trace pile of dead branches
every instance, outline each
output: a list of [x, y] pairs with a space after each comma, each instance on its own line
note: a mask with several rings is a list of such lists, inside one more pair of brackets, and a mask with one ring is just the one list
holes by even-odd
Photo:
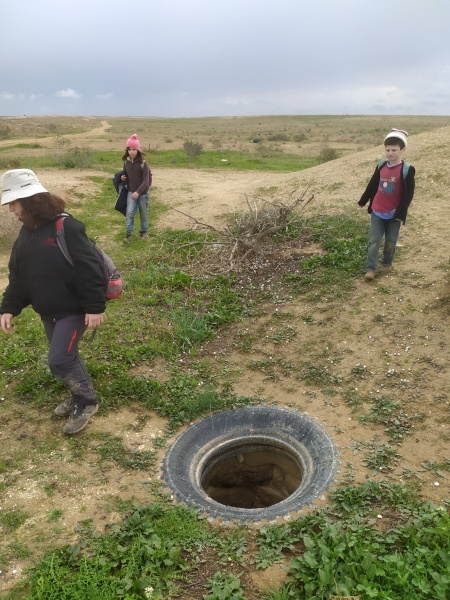
[[216, 258], [221, 258], [228, 266], [225, 271], [239, 271], [243, 264], [252, 256], [263, 254], [270, 240], [278, 233], [296, 225], [303, 219], [302, 213], [315, 197], [307, 187], [301, 194], [297, 195], [298, 190], [292, 191], [287, 202], [263, 200], [251, 200], [245, 195], [248, 211], [234, 216], [230, 219], [230, 224], [221, 229], [200, 221], [194, 217], [176, 209], [173, 209], [187, 217], [193, 222], [189, 231], [203, 232], [211, 232], [216, 234], [217, 240], [203, 242], [213, 246], [216, 253]]

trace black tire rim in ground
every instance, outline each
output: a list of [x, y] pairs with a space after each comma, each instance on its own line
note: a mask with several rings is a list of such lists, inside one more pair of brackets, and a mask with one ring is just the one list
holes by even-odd
[[[165, 456], [162, 472], [163, 480], [177, 501], [192, 505], [204, 512], [211, 518], [224, 521], [257, 522], [265, 520], [272, 521], [299, 511], [321, 496], [334, 480], [338, 463], [337, 451], [332, 439], [316, 420], [293, 410], [264, 406], [255, 406], [218, 413], [196, 423], [179, 435]], [[229, 464], [253, 462], [254, 457], [270, 456], [270, 460], [260, 459], [264, 464], [257, 467], [244, 467], [245, 477], [256, 470], [260, 480], [269, 468], [276, 473], [274, 483], [262, 482], [256, 492], [248, 490], [248, 484], [242, 484], [243, 473], [236, 474], [236, 484], [233, 499], [243, 497], [243, 505], [229, 506], [226, 494], [230, 492], [227, 478], [230, 471]], [[225, 482], [219, 492], [220, 501], [209, 491], [218, 489], [210, 481], [219, 473]], [[271, 497], [270, 505], [260, 506], [260, 496], [267, 497], [267, 489]], [[278, 490], [285, 487], [287, 491], [281, 500], [277, 501]], [[247, 501], [247, 492], [254, 495], [257, 508], [252, 506], [252, 499]], [[278, 485], [279, 480], [287, 483]]]

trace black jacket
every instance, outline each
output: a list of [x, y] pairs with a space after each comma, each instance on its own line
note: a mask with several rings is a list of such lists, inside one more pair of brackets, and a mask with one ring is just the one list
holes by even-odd
[[[415, 168], [410, 164], [406, 177], [403, 181], [403, 191], [402, 200], [393, 218], [401, 220], [405, 224], [408, 209], [413, 197], [415, 188]], [[368, 214], [372, 213], [372, 202], [378, 190], [380, 179], [380, 165], [378, 165], [358, 203], [360, 206], [364, 206], [369, 200]]]
[[113, 178], [113, 184], [118, 194], [118, 196], [114, 208], [125, 216], [126, 216], [127, 204], [128, 187], [126, 182], [121, 179], [122, 175], [126, 175], [126, 171], [124, 170], [116, 173]]
[[104, 278], [92, 244], [86, 235], [84, 224], [73, 218], [66, 218], [64, 225], [65, 236], [68, 248], [74, 262], [73, 268], [64, 257], [56, 242], [54, 220], [33, 231], [22, 227], [14, 244], [9, 263], [9, 284], [5, 290], [0, 308], [0, 314], [9, 313], [15, 316], [30, 304], [41, 317], [48, 319], [56, 319], [75, 314], [99, 314], [104, 312], [106, 303]]
[[126, 182], [122, 181], [121, 177], [124, 175], [126, 176], [127, 174], [125, 170], [123, 170], [116, 173], [115, 174], [112, 181], [117, 193], [119, 194], [122, 187], [126, 186]]

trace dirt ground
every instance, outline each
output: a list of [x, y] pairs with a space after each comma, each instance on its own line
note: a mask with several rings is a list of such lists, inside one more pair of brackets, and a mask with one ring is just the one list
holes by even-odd
[[[346, 480], [362, 481], [373, 477], [419, 484], [423, 496], [439, 503], [450, 503], [450, 471], [432, 465], [450, 464], [450, 387], [449, 370], [450, 336], [449, 227], [450, 127], [410, 136], [406, 159], [416, 167], [416, 192], [405, 227], [401, 231], [394, 272], [378, 276], [369, 284], [361, 277], [347, 302], [338, 304], [324, 297], [312, 305], [299, 298], [282, 302], [277, 309], [287, 315], [297, 335], [285, 340], [274, 340], [269, 331], [274, 326], [273, 313], [237, 324], [201, 350], [206, 358], [215, 356], [218, 366], [236, 371], [235, 391], [240, 395], [261, 393], [268, 401], [302, 410], [317, 418], [332, 435], [340, 454], [340, 470], [336, 483]], [[151, 497], [151, 479], [156, 476], [109, 466], [103, 473], [92, 463], [70, 459], [69, 442], [53, 451], [48, 440], [59, 434], [59, 422], [37, 413], [30, 416], [28, 407], [18, 406], [13, 420], [0, 424], [0, 437], [2, 448], [18, 448], [24, 439], [49, 444], [49, 453], [38, 466], [31, 459], [26, 469], [15, 474], [17, 483], [1, 498], [1, 509], [9, 510], [15, 507], [33, 515], [18, 532], [19, 537], [42, 535], [49, 542], [74, 541], [78, 524], [91, 517], [98, 530], [118, 518], [113, 499], [118, 496], [146, 503]], [[182, 169], [154, 169], [154, 187], [160, 201], [204, 222], [220, 227], [227, 213], [246, 209], [246, 197], [256, 197], [276, 187], [280, 197], [309, 186], [316, 196], [310, 213], [334, 214], [358, 212], [357, 202], [378, 160], [383, 157], [383, 146], [377, 146], [301, 172], [284, 174], [223, 171], [219, 173]], [[397, 444], [392, 444], [399, 456], [397, 464], [376, 474], [364, 465], [364, 454], [370, 447], [388, 441], [382, 427], [361, 424], [341, 395], [325, 394], [321, 386], [305, 385], [288, 373], [266, 373], [252, 369], [250, 362], [273, 357], [298, 365], [303, 360], [323, 360], [333, 374], [340, 375], [345, 383], [351, 381], [355, 392], [370, 399], [385, 394], [396, 398], [413, 430]], [[137, 406], [104, 415], [96, 415], [89, 427], [89, 432], [106, 432], [119, 437], [131, 448], [150, 449], [152, 440], [162, 432], [165, 421]], [[89, 172], [40, 171], [42, 183], [69, 200], [84, 184]], [[189, 228], [191, 220], [172, 209], [163, 215], [157, 227]], [[25, 562], [16, 561], [0, 578], [0, 592], [16, 581]], [[236, 346], [235, 339], [241, 332], [252, 333], [256, 339], [249, 353]], [[65, 514], [57, 529], [48, 528], [47, 514], [63, 505]], [[150, 364], [141, 368], [151, 377], [164, 377], [164, 365]], [[358, 213], [370, 225], [366, 209]], [[52, 495], [44, 493], [44, 485], [53, 487]], [[327, 502], [325, 496], [316, 503]]]

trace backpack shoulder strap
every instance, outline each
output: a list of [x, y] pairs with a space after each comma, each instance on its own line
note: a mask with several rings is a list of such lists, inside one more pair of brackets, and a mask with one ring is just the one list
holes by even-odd
[[409, 163], [405, 162], [403, 163], [402, 174], [403, 180], [405, 180], [409, 171], [410, 165]]
[[[409, 171], [410, 165], [409, 163], [405, 162], [403, 162], [402, 172], [402, 176], [403, 180], [405, 180]], [[387, 159], [383, 159], [378, 162], [377, 168], [380, 170], [381, 169], [383, 165], [387, 163]]]
[[67, 244], [64, 233], [64, 221], [67, 216], [70, 216], [66, 213], [62, 213], [55, 221], [55, 225], [56, 241], [60, 250], [68, 262], [73, 266], [73, 260], [70, 254], [68, 249]]

